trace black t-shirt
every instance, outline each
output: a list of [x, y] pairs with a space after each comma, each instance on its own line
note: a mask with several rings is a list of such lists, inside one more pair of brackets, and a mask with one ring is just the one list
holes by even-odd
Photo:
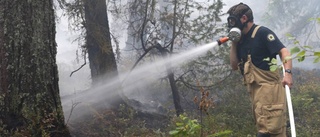
[[[276, 56], [280, 51], [281, 49], [285, 47], [282, 43], [278, 38], [274, 32], [267, 28], [263, 26], [260, 27], [256, 33], [254, 38], [251, 38], [252, 32], [253, 34], [254, 28], [258, 26], [257, 25], [253, 25], [247, 34], [243, 35], [242, 36], [240, 41], [237, 46], [237, 56], [240, 61], [243, 61], [243, 63], [247, 61], [247, 54], [251, 54], [252, 63], [257, 67], [264, 70], [270, 70], [270, 66], [269, 63], [270, 63], [272, 58], [276, 58]], [[271, 59], [270, 60], [270, 61], [266, 61], [267, 58]]]

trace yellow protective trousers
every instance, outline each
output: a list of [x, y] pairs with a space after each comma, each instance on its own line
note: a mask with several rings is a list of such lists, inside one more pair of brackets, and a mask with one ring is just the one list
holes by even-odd
[[263, 133], [267, 133], [271, 135], [271, 137], [286, 137], [286, 116], [287, 108], [285, 90], [281, 82], [280, 74], [276, 70], [275, 72], [263, 70], [255, 66], [251, 61], [251, 57], [252, 56], [248, 55], [248, 59], [244, 66], [244, 83], [247, 87], [247, 89], [250, 94], [250, 99], [252, 103], [252, 108], [256, 125], [258, 132]]

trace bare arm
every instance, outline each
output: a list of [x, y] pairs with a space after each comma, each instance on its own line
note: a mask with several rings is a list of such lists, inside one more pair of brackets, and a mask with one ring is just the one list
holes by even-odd
[[237, 46], [237, 44], [233, 42], [232, 41], [232, 45], [230, 51], [230, 63], [232, 70], [238, 70], [238, 65], [239, 61], [237, 57], [237, 51], [236, 53], [237, 49], [236, 44]]
[[[281, 49], [279, 54], [283, 63], [284, 69], [288, 69], [292, 70], [292, 61], [291, 59], [287, 60], [286, 58], [290, 56], [290, 53], [287, 48], [283, 48]], [[285, 73], [283, 78], [282, 83], [284, 85], [289, 85], [287, 86], [292, 87], [293, 83], [292, 78], [292, 73]]]

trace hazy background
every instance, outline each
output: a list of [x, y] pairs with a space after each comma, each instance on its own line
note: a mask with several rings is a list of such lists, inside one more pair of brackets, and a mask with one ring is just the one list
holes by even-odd
[[[56, 39], [58, 46], [57, 62], [59, 71], [59, 83], [61, 95], [71, 94], [76, 92], [82, 90], [89, 88], [91, 80], [90, 79], [90, 74], [88, 61], [86, 66], [74, 74], [70, 77], [70, 73], [80, 67], [84, 62], [81, 56], [81, 52], [77, 52], [79, 46], [77, 41], [73, 42], [78, 36], [78, 33], [70, 30], [68, 26], [68, 20], [62, 16], [62, 11], [57, 11], [57, 16], [60, 17], [57, 22], [56, 27], [57, 34], [56, 35]], [[269, 0], [244, 0], [240, 1], [230, 0], [222, 0], [225, 4], [223, 12], [227, 12], [230, 7], [241, 2], [248, 4], [252, 8], [254, 16], [254, 20], [256, 24], [263, 25], [268, 27], [268, 25], [262, 20], [263, 16], [266, 12], [268, 5]], [[293, 67], [300, 67], [304, 68], [309, 69], [320, 67], [319, 64], [313, 64], [311, 60], [300, 63], [295, 63]], [[126, 39], [126, 35], [118, 29], [114, 35], [118, 36], [120, 43], [120, 48], [125, 46]], [[286, 30], [274, 30], [275, 32], [281, 40], [287, 39], [285, 35], [287, 33]], [[116, 24], [112, 22], [113, 17], [109, 16], [109, 22], [111, 31], [119, 27], [119, 24], [115, 27]], [[225, 23], [227, 16], [221, 17]], [[289, 48], [293, 46], [285, 42], [285, 43]], [[120, 26], [120, 27], [125, 28], [127, 26]], [[77, 54], [79, 55], [77, 59]], [[200, 1], [206, 1], [202, 0]]]

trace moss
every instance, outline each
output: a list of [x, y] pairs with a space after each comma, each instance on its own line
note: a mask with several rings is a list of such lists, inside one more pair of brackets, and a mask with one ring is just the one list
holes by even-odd
[[7, 79], [1, 79], [1, 83], [7, 81], [7, 85], [2, 84], [1, 87], [6, 87], [2, 93], [0, 99], [1, 112], [0, 119], [3, 125], [0, 129], [0, 136], [7, 134], [13, 136], [70, 136], [68, 130], [64, 124], [64, 119], [59, 94], [57, 69], [55, 56], [57, 52], [55, 40], [55, 32], [54, 28], [55, 24], [53, 6], [53, 1], [32, 1], [4, 0], [1, 5], [4, 9], [0, 13], [6, 15], [3, 22], [4, 35], [0, 35], [1, 39], [5, 40], [1, 51], [5, 51], [5, 55], [0, 55], [7, 57], [4, 59], [7, 64], [0, 66], [6, 72], [0, 71], [5, 74]]

